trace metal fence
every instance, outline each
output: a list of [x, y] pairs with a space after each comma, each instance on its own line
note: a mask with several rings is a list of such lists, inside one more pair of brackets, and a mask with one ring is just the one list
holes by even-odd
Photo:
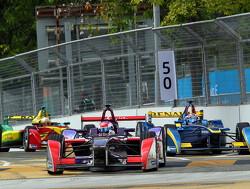
[[[213, 20], [178, 25], [155, 28], [147, 28], [78, 40], [25, 53], [0, 60], [0, 114], [2, 119], [4, 115], [35, 115], [42, 105], [46, 106], [51, 115], [55, 116], [76, 114], [75, 109], [81, 102], [81, 91], [87, 91], [89, 96], [93, 99], [97, 110], [102, 109], [105, 104], [112, 104], [113, 108], [131, 107], [138, 106], [183, 105], [187, 99], [192, 99], [197, 105], [247, 104], [250, 100], [250, 76], [249, 72], [250, 64], [250, 13], [220, 18]], [[173, 50], [175, 54], [176, 67], [178, 86], [178, 99], [174, 101], [160, 101], [158, 78], [157, 51]]]

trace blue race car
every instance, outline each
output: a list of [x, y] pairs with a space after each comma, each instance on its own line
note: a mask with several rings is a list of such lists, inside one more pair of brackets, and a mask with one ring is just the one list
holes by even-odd
[[[184, 151], [192, 151], [196, 150], [203, 151], [207, 151], [211, 152], [215, 154], [219, 154], [223, 151], [237, 149], [239, 153], [249, 151], [250, 133], [250, 129], [249, 124], [243, 123], [237, 124], [236, 129], [236, 133], [230, 133], [230, 128], [224, 128], [223, 124], [221, 120], [212, 120], [210, 121], [203, 119], [203, 111], [196, 111], [194, 106], [190, 100], [185, 108], [184, 112], [148, 112], [149, 120], [147, 121], [151, 124], [145, 124], [144, 130], [148, 130], [154, 127], [152, 122], [152, 118], [180, 117], [179, 119], [172, 124], [165, 124], [163, 128], [166, 128], [167, 134], [167, 151], [169, 155], [174, 155], [180, 153]], [[234, 142], [227, 143], [226, 137], [231, 138]]]

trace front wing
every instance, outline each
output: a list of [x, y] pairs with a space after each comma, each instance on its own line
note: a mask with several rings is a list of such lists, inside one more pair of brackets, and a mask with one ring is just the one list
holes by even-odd
[[[156, 141], [156, 138], [149, 138], [142, 141], [140, 153], [138, 155], [134, 154], [134, 155], [121, 156], [118, 154], [112, 153], [112, 156], [110, 156], [110, 152], [105, 144], [103, 147], [106, 139], [98, 140], [98, 142], [92, 141], [92, 139], [88, 139], [82, 138], [84, 139], [74, 139], [66, 140], [66, 145], [68, 148], [72, 148], [72, 145], [81, 143], [81, 147], [88, 145], [91, 145], [92, 152], [87, 156], [75, 156], [74, 152], [66, 150], [65, 155], [61, 155], [63, 150], [64, 150], [61, 146], [60, 142], [56, 141], [48, 140], [47, 161], [47, 167], [48, 171], [53, 172], [57, 172], [61, 170], [69, 168], [72, 169], [98, 167], [108, 168], [111, 167], [141, 167], [145, 170], [152, 169], [157, 167]], [[141, 138], [135, 137], [133, 138], [129, 138], [123, 139], [129, 142], [134, 141], [139, 142]]]

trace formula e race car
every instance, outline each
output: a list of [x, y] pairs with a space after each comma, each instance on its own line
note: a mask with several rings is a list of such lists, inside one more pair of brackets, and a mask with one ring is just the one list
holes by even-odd
[[[100, 122], [99, 127], [89, 124], [84, 126], [82, 130], [68, 129], [63, 130], [62, 135], [52, 135], [49, 137], [47, 151], [47, 169], [49, 174], [62, 174], [64, 170], [68, 168], [72, 169], [85, 168], [94, 171], [102, 171], [107, 170], [109, 171], [123, 169], [129, 167], [138, 167], [147, 170], [157, 169], [161, 165], [165, 166], [166, 161], [166, 157], [164, 137], [164, 133], [162, 128], [157, 128], [157, 132], [148, 132], [147, 136], [143, 138], [131, 136], [135, 129], [133, 128], [122, 128], [118, 126], [118, 121], [145, 120], [145, 116], [123, 116], [115, 117], [113, 112], [110, 108], [110, 105], [106, 105], [106, 108], [103, 112], [102, 117], [81, 117], [81, 122], [96, 121]], [[105, 116], [108, 111], [112, 115], [108, 117]]]
[[[56, 134], [61, 134], [62, 130], [69, 128], [69, 123], [62, 123], [52, 122], [50, 121], [50, 117], [44, 107], [43, 106], [37, 115], [38, 116], [5, 116], [4, 122], [5, 123], [0, 125], [0, 152], [8, 152], [10, 148], [21, 148], [23, 147], [26, 152], [33, 152], [42, 148], [43, 147], [47, 147], [47, 142], [49, 135]], [[9, 120], [32, 120], [32, 126], [26, 126], [25, 129], [16, 131], [9, 125]]]
[[[238, 149], [238, 152], [243, 152], [249, 150], [250, 134], [250, 129], [249, 124], [243, 123], [239, 123], [236, 127], [236, 133], [230, 133], [230, 128], [224, 128], [223, 124], [221, 120], [212, 120], [208, 121], [203, 119], [203, 110], [196, 112], [194, 104], [193, 106], [191, 100], [185, 108], [184, 112], [148, 112], [149, 119], [149, 123], [152, 123], [152, 118], [179, 117], [178, 121], [175, 121], [175, 124], [165, 124], [164, 127], [167, 128], [167, 151], [169, 155], [173, 155], [186, 151], [192, 151], [196, 150], [203, 151], [208, 151], [217, 154], [227, 150]], [[228, 143], [226, 139], [228, 137], [235, 142]], [[151, 129], [153, 125], [149, 128], [144, 128], [144, 130]], [[173, 134], [169, 131], [175, 132], [174, 136]], [[179, 135], [177, 134], [176, 131], [178, 131]], [[147, 125], [150, 126], [150, 124]]]

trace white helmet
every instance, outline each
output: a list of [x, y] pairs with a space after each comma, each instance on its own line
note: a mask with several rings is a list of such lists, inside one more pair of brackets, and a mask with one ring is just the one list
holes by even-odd
[[41, 123], [45, 125], [50, 125], [51, 123], [50, 119], [47, 117], [45, 117], [41, 119]]

